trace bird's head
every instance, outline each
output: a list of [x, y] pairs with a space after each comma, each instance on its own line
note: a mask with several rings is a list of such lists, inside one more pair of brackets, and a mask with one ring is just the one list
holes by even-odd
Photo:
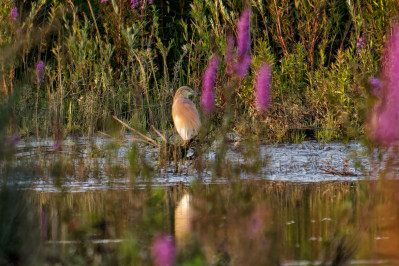
[[177, 90], [175, 94], [175, 98], [182, 96], [188, 98], [193, 95], [195, 96], [199, 96], [200, 94], [195, 91], [191, 88], [187, 86], [182, 86]]

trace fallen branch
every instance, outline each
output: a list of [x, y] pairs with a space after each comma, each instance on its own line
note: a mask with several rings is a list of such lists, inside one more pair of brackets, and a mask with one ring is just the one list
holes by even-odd
[[151, 126], [151, 127], [156, 134], [166, 143], [167, 143], [167, 141], [165, 137], [152, 125]]
[[326, 174], [330, 174], [342, 176], [356, 176], [358, 175], [354, 173], [349, 171], [340, 171], [334, 168], [329, 164], [323, 160], [320, 161], [327, 166], [327, 167], [331, 169], [331, 170], [326, 169], [322, 168], [318, 168]]
[[143, 138], [147, 140], [149, 143], [150, 144], [157, 148], [160, 148], [160, 146], [152, 139], [146, 136], [135, 129], [131, 127], [116, 117], [112, 115], [113, 120], [114, 119], [121, 124], [126, 128], [131, 131]]

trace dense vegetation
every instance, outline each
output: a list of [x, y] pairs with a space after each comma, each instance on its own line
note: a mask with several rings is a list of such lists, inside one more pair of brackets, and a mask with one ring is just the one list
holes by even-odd
[[[244, 9], [251, 7], [251, 54], [253, 58], [250, 74], [238, 83], [234, 91], [234, 115], [231, 129], [242, 135], [256, 133], [274, 140], [299, 140], [309, 136], [322, 140], [356, 138], [362, 134], [369, 79], [378, 74], [387, 30], [399, 13], [399, 8], [395, 0], [377, 1], [316, 0], [308, 1], [279, 0], [269, 1], [256, 0], [248, 1], [230, 0], [152, 1], [134, 6], [135, 1], [112, 0], [72, 1], [20, 1], [4, 0], [0, 6], [0, 89], [4, 120], [2, 128], [7, 130], [6, 135], [14, 134], [61, 137], [70, 134], [90, 135], [99, 130], [108, 130], [112, 125], [109, 118], [113, 114], [142, 131], [152, 125], [166, 133], [173, 127], [170, 111], [174, 93], [179, 86], [188, 85], [200, 92], [202, 83], [201, 77], [210, 58], [215, 54], [224, 59], [227, 35], [237, 35], [236, 21]], [[253, 86], [256, 69], [265, 60], [272, 65], [272, 103], [266, 114], [259, 114], [255, 108]], [[216, 109], [211, 116], [215, 125], [221, 122], [224, 102], [222, 92], [228, 78], [225, 71], [225, 60], [221, 60], [216, 85]], [[39, 73], [41, 60], [45, 73]]]
[[[399, 203], [397, 178], [398, 168], [399, 113], [396, 105], [399, 95], [399, 24], [395, 27], [397, 34], [385, 45], [399, 14], [398, 0], [213, 0], [35, 0], [1, 0], [0, 9], [0, 264], [20, 265], [31, 264], [89, 265], [94, 264], [153, 265], [205, 265], [282, 264], [287, 263], [332, 265], [397, 263], [399, 242]], [[188, 156], [187, 148], [160, 140], [175, 134], [170, 113], [174, 93], [180, 86], [189, 85], [199, 92], [205, 82], [208, 92], [215, 90], [216, 109], [211, 102], [201, 113], [203, 125], [193, 156]], [[364, 135], [366, 120], [370, 139], [368, 150], [355, 150], [352, 158], [336, 158], [330, 153], [330, 164], [317, 155], [332, 148], [310, 144], [297, 146], [308, 158], [296, 164], [292, 154], [275, 158], [261, 144], [265, 141], [301, 141], [308, 137], [323, 141], [356, 139]], [[241, 18], [250, 12], [250, 71], [232, 75], [228, 51], [233, 50], [230, 35], [236, 38], [239, 52]], [[274, 158], [279, 164], [280, 172], [299, 172], [306, 166], [330, 175], [329, 182], [299, 183], [269, 181], [267, 169]], [[270, 106], [268, 91], [263, 91], [264, 99], [259, 100], [256, 83], [269, 84], [269, 70], [272, 74]], [[125, 121], [124, 127], [136, 132], [131, 138], [116, 138], [122, 131], [113, 116]], [[20, 137], [52, 137], [53, 141], [28, 139], [19, 146]], [[108, 138], [84, 139], [77, 136], [90, 136], [99, 131]], [[332, 160], [343, 161], [340, 169], [333, 167]], [[369, 160], [365, 165], [360, 157], [367, 153]], [[341, 182], [345, 176], [352, 182]], [[65, 136], [76, 136], [63, 141]], [[234, 145], [227, 144], [233, 138]]]

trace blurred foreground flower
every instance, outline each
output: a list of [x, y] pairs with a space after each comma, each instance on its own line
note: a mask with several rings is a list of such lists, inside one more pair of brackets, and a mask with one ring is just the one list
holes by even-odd
[[250, 17], [251, 13], [250, 9], [246, 9], [241, 15], [238, 22], [237, 27], [237, 35], [238, 33], [237, 42], [237, 46], [238, 60], [233, 68], [236, 75], [242, 79], [245, 77], [250, 66], [252, 61], [250, 54], [250, 46], [251, 42], [250, 33]]
[[392, 35], [387, 41], [385, 53], [383, 59], [384, 66], [382, 76], [384, 80], [384, 85], [382, 88], [379, 101], [375, 104], [371, 110], [369, 121], [369, 132], [371, 140], [383, 145], [388, 146], [394, 142], [399, 140], [399, 110], [398, 106], [399, 98], [399, 24], [396, 24], [393, 28]]
[[243, 57], [249, 53], [251, 40], [250, 39], [250, 17], [251, 13], [250, 9], [244, 10], [240, 17], [237, 26], [237, 35], [238, 33], [237, 41], [237, 45], [238, 57]]
[[202, 84], [201, 105], [203, 110], [206, 114], [210, 114], [212, 111], [214, 107], [215, 103], [214, 98], [215, 98], [214, 93], [214, 89], [219, 61], [218, 57], [214, 56], [210, 61], [206, 70], [204, 74], [203, 75]]
[[14, 21], [16, 21], [18, 17], [18, 9], [19, 8], [15, 7], [11, 10], [10, 15], [11, 19]]
[[173, 237], [169, 235], [165, 235], [164, 234], [156, 236], [153, 242], [151, 252], [152, 252], [152, 256], [154, 263], [155, 266], [169, 266], [174, 265], [175, 257], [175, 253], [176, 251]]
[[44, 62], [41, 60], [36, 66], [36, 68], [37, 80], [39, 84], [44, 81], [45, 74], [44, 69]]
[[255, 81], [255, 86], [256, 104], [258, 111], [265, 111], [268, 107], [270, 100], [270, 88], [271, 72], [269, 64], [263, 63], [259, 68]]
[[247, 55], [242, 58], [240, 58], [238, 62], [234, 65], [234, 72], [239, 78], [244, 79], [246, 76], [249, 68], [252, 62], [252, 59], [250, 55]]
[[370, 80], [370, 84], [372, 88], [371, 93], [373, 95], [378, 97], [379, 96], [380, 96], [382, 88], [383, 88], [381, 83], [379, 79], [375, 77], [372, 77]]

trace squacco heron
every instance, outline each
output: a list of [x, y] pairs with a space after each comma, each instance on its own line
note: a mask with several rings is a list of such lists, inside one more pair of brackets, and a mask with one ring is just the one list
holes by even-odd
[[197, 135], [201, 124], [198, 112], [195, 105], [188, 97], [192, 95], [197, 95], [199, 94], [187, 86], [183, 86], [178, 89], [175, 94], [172, 107], [172, 116], [175, 127], [177, 131], [183, 140], [185, 145], [194, 137]]

